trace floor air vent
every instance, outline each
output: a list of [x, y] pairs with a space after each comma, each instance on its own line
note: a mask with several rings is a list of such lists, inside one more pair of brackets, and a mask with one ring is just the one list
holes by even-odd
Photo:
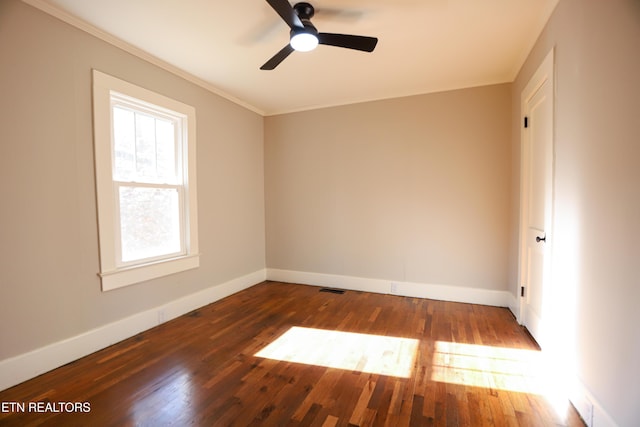
[[345, 290], [329, 288], [322, 288], [318, 291], [323, 292], [325, 292], [337, 294], [344, 294], [345, 292]]

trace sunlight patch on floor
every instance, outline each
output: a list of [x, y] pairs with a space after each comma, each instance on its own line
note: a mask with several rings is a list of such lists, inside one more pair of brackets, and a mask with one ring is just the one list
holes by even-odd
[[370, 373], [407, 378], [410, 377], [417, 353], [418, 341], [413, 339], [367, 334], [344, 332], [311, 328], [293, 327], [254, 356], [269, 359]]
[[542, 394], [545, 390], [544, 373], [541, 352], [533, 350], [519, 349], [449, 342], [437, 341], [434, 347], [432, 380], [442, 382], [527, 393]]
[[431, 380], [445, 383], [495, 389], [543, 396], [554, 409], [560, 420], [566, 417], [569, 404], [565, 381], [566, 376], [560, 371], [558, 359], [545, 355], [542, 351], [440, 341], [436, 341], [433, 355]]

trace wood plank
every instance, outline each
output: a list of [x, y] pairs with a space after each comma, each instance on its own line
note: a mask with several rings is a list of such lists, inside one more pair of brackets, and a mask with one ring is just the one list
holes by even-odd
[[374, 391], [376, 386], [376, 382], [372, 380], [368, 380], [362, 389], [360, 396], [352, 412], [349, 422], [351, 424], [359, 426], [362, 425], [369, 402]]
[[[1, 426], [56, 425], [118, 426], [122, 425], [285, 426], [505, 426], [550, 425], [584, 426], [571, 406], [566, 415], [559, 416], [542, 396], [526, 390], [525, 374], [517, 370], [529, 363], [510, 359], [540, 351], [534, 341], [518, 326], [508, 309], [352, 291], [342, 294], [322, 293], [315, 287], [267, 281], [0, 393], [0, 402], [36, 403], [87, 402], [91, 412], [0, 412]], [[314, 363], [337, 365], [342, 357], [361, 362], [348, 369], [262, 358], [257, 354], [293, 327], [358, 334], [364, 349], [369, 338], [392, 337], [416, 340], [416, 354], [406, 353], [406, 345], [397, 351], [384, 347], [388, 354], [374, 361], [369, 354], [342, 354], [327, 340], [320, 349], [311, 339], [289, 344], [288, 352], [313, 356]], [[407, 378], [361, 371], [365, 366], [378, 368], [409, 358], [413, 367]], [[508, 389], [510, 384], [524, 384], [521, 390]]]

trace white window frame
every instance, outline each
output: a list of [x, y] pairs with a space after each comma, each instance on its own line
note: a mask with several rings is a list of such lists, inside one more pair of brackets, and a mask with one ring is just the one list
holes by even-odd
[[[103, 291], [107, 291], [194, 268], [199, 266], [197, 210], [196, 159], [196, 131], [195, 108], [164, 96], [116, 78], [93, 69], [93, 91], [94, 137], [100, 257], [100, 273]], [[181, 226], [182, 242], [180, 253], [164, 257], [151, 258], [136, 262], [121, 262], [119, 224], [119, 186], [124, 184], [114, 181], [114, 156], [112, 132], [112, 106], [127, 100], [132, 100], [134, 105], [145, 105], [157, 114], [164, 112], [174, 117], [181, 117], [182, 153], [181, 164], [183, 180], [179, 193], [183, 201]]]

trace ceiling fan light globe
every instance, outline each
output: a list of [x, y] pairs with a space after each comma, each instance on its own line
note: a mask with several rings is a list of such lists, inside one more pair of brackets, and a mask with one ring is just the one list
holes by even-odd
[[310, 51], [316, 48], [318, 44], [318, 39], [316, 35], [304, 32], [299, 33], [295, 34], [291, 37], [290, 42], [291, 47], [297, 51], [304, 52]]

